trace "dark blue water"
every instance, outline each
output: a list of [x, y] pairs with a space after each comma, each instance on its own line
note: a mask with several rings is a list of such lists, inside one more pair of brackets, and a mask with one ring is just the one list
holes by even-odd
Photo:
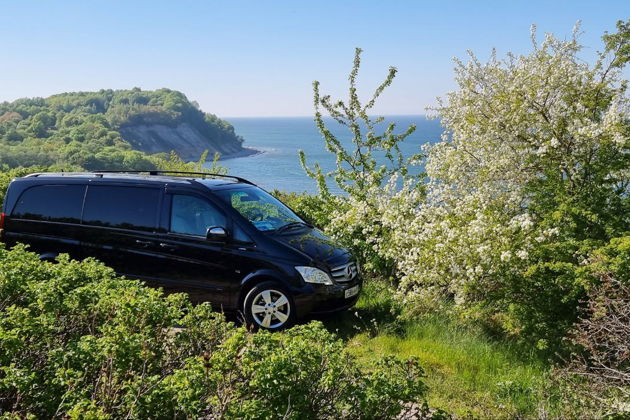
[[[325, 149], [324, 141], [311, 117], [277, 118], [232, 118], [228, 120], [235, 128], [236, 132], [244, 138], [246, 147], [254, 148], [263, 151], [258, 155], [224, 160], [220, 163], [229, 169], [230, 174], [244, 177], [269, 190], [276, 188], [287, 191], [301, 192], [305, 191], [313, 193], [318, 190], [314, 181], [306, 176], [299, 162], [298, 153], [300, 149], [304, 150], [309, 163], [319, 162], [326, 171], [335, 168], [335, 156]], [[420, 152], [421, 144], [438, 141], [442, 130], [437, 120], [428, 120], [423, 116], [391, 116], [386, 118], [385, 122], [396, 122], [397, 128], [396, 133], [401, 133], [412, 123], [417, 126], [416, 131], [404, 141], [401, 147], [402, 152], [407, 156]], [[351, 135], [347, 129], [327, 120], [329, 128], [347, 145], [351, 145]], [[331, 189], [334, 193], [337, 189], [331, 184]]]

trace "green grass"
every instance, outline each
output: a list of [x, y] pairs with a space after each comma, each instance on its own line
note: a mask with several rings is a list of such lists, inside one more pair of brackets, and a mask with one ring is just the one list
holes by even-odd
[[492, 417], [531, 417], [536, 415], [537, 400], [549, 366], [534, 354], [504, 339], [493, 338], [481, 329], [465, 325], [444, 315], [429, 315], [410, 321], [400, 321], [397, 316], [399, 310], [393, 298], [391, 289], [380, 282], [372, 281], [366, 283], [361, 299], [353, 310], [323, 319], [328, 328], [337, 332], [346, 341], [348, 350], [361, 361], [367, 362], [384, 355], [392, 355], [403, 358], [418, 357], [426, 372], [426, 382], [430, 389], [428, 397], [430, 406], [443, 409], [461, 417], [487, 418]]

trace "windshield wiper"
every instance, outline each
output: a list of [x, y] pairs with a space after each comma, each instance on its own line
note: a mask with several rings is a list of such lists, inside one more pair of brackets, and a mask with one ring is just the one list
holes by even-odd
[[313, 226], [309, 224], [304, 222], [300, 222], [296, 221], [297, 222], [291, 222], [280, 227], [275, 230], [275, 233], [280, 233], [286, 231], [290, 229], [301, 227], [305, 227], [312, 228]]

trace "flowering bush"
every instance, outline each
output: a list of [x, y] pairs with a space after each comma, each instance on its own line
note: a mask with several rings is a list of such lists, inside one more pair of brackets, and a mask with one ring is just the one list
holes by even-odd
[[61, 255], [57, 264], [40, 262], [38, 256], [19, 247], [8, 251], [0, 246], [0, 418], [227, 418], [286, 419], [394, 418], [422, 402], [426, 389], [422, 381], [423, 372], [416, 362], [385, 359], [362, 369], [345, 351], [342, 342], [317, 323], [296, 327], [284, 333], [250, 333], [227, 322], [207, 304], [192, 306], [183, 294], [164, 296], [161, 291], [144, 287], [138, 282], [116, 277], [112, 270], [93, 260], [78, 262]]
[[[463, 317], [476, 319], [536, 343], [540, 349], [558, 349], [568, 328], [575, 322], [588, 287], [576, 272], [593, 250], [630, 231], [630, 104], [621, 70], [630, 57], [630, 24], [618, 22], [619, 33], [604, 36], [605, 48], [594, 67], [577, 58], [581, 47], [576, 36], [564, 42], [548, 34], [540, 44], [532, 31], [533, 52], [520, 56], [510, 54], [500, 60], [494, 52], [487, 63], [480, 62], [471, 52], [469, 62], [456, 61], [456, 80], [460, 89], [448, 94], [434, 111], [445, 129], [441, 142], [425, 147], [427, 181], [421, 184], [407, 176], [409, 163], [384, 177], [372, 167], [361, 167], [361, 178], [375, 180], [347, 190], [348, 197], [333, 197], [328, 229], [361, 254], [368, 267], [399, 280], [400, 295], [410, 314], [450, 299]], [[338, 119], [347, 108], [341, 101], [337, 107], [323, 106]], [[343, 162], [347, 154], [334, 147], [328, 147]], [[341, 186], [345, 173], [337, 171], [335, 178]], [[322, 180], [322, 172], [310, 171]]]
[[[604, 56], [592, 69], [576, 57], [580, 47], [576, 39], [561, 41], [548, 34], [540, 45], [533, 36], [534, 52], [520, 57], [509, 54], [505, 60], [498, 60], [494, 54], [488, 63], [482, 64], [471, 54], [470, 63], [457, 62], [456, 77], [460, 89], [449, 94], [437, 110], [446, 131], [443, 141], [428, 149], [427, 170], [429, 181], [426, 203], [418, 209], [414, 222], [394, 229], [408, 238], [402, 249], [415, 250], [401, 253], [402, 290], [412, 297], [423, 294], [435, 286], [452, 295], [464, 314], [496, 321], [506, 330], [535, 340], [541, 348], [557, 344], [576, 318], [580, 300], [585, 298], [586, 286], [576, 279], [575, 271], [592, 250], [630, 229], [630, 180], [628, 102], [625, 82], [620, 79], [620, 69], [613, 64], [604, 67]], [[609, 42], [606, 49], [613, 54], [619, 51], [619, 45]]]

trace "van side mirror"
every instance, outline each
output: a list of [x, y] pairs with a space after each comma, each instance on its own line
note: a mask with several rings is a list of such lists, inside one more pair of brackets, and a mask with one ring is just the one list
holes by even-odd
[[228, 236], [227, 232], [224, 227], [218, 226], [212, 226], [214, 227], [210, 227], [207, 229], [206, 238], [207, 240], [217, 242], [223, 242], [227, 241]]

